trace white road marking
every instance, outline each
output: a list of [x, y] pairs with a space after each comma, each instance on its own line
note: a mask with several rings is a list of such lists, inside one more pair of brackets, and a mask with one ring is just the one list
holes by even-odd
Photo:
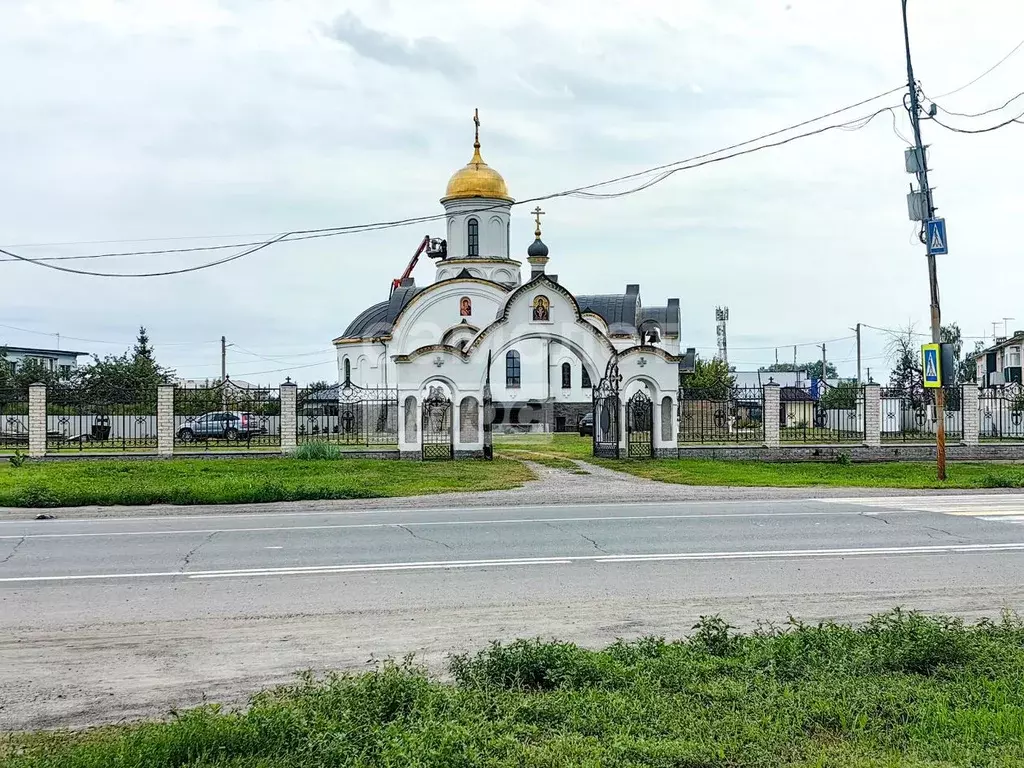
[[279, 550], [284, 548], [281, 546], [267, 546], [263, 548], [265, 549], [274, 550]]
[[576, 563], [613, 564], [670, 561], [707, 561], [745, 559], [826, 558], [868, 556], [966, 554], [972, 553], [1024, 551], [1024, 542], [1015, 543], [961, 544], [944, 545], [824, 549], [760, 550], [744, 551], [634, 554], [490, 559], [299, 566], [278, 568], [229, 569], [202, 571], [183, 571], [7, 577], [0, 578], [0, 583], [55, 582], [108, 579], [168, 578], [202, 579], [236, 577], [257, 577], [414, 570], [438, 570], [533, 565], [566, 565]]
[[[344, 529], [380, 529], [401, 527], [497, 525], [584, 522], [604, 522], [700, 519], [798, 517], [857, 517], [863, 514], [872, 515], [877, 513], [814, 511], [789, 512], [709, 513], [658, 515], [606, 516], [586, 516], [570, 517], [429, 521], [413, 520], [401, 523], [347, 523], [304, 526], [277, 526], [155, 530], [48, 533], [5, 534], [0, 536], [0, 540], [69, 538], [125, 536], [155, 536], [221, 533], [239, 533]], [[907, 514], [916, 510], [905, 510]]]
[[946, 496], [902, 497], [847, 499], [827, 499], [822, 501], [848, 504], [876, 509], [885, 508], [886, 512], [877, 512], [877, 514], [904, 513], [910, 511], [928, 512], [963, 517], [972, 517], [988, 522], [1024, 524], [1024, 494], [1012, 494], [988, 495], [983, 494]]

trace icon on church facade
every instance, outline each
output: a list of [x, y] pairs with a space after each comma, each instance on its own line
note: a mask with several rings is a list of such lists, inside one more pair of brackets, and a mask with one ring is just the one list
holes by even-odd
[[462, 297], [460, 300], [460, 316], [464, 317], [468, 317], [472, 315], [472, 305], [470, 297]]
[[550, 304], [549, 299], [545, 296], [541, 295], [536, 297], [533, 304], [533, 321], [546, 322], [550, 320]]

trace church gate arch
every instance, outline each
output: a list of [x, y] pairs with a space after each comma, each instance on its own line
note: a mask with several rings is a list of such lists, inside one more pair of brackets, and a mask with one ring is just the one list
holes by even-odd
[[607, 364], [604, 377], [592, 390], [593, 416], [593, 455], [597, 457], [612, 458], [620, 458], [620, 387], [623, 376], [619, 373], [617, 358], [612, 357]]
[[421, 452], [423, 460], [449, 460], [454, 458], [454, 416], [453, 403], [444, 386], [439, 384], [429, 385], [427, 396], [423, 399], [421, 433], [422, 437]]
[[639, 389], [628, 399], [626, 407], [627, 446], [627, 458], [648, 459], [653, 457], [654, 434], [653, 401], [644, 389]]

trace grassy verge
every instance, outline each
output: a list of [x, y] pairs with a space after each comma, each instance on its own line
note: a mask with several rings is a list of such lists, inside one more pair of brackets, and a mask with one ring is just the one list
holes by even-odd
[[1024, 487], [1024, 466], [982, 463], [952, 463], [948, 465], [948, 480], [942, 484], [936, 480], [934, 464], [929, 462], [882, 463], [870, 464], [808, 463], [773, 463], [750, 461], [723, 461], [688, 459], [669, 459], [644, 462], [593, 460], [597, 464], [645, 478], [670, 483], [705, 486], [834, 487], [870, 487], [910, 489]]
[[31, 463], [16, 469], [6, 462], [0, 463], [0, 506], [39, 507], [94, 505], [196, 504], [248, 503], [299, 500], [376, 498], [462, 491], [469, 492], [515, 488], [533, 477], [526, 467], [512, 460], [439, 462], [417, 462], [359, 459], [332, 461], [303, 460], [290, 458], [229, 459], [195, 459]]
[[257, 695], [245, 712], [227, 713], [209, 706], [179, 714], [167, 723], [118, 726], [79, 734], [45, 733], [9, 737], [0, 754], [10, 768], [119, 766], [123, 768], [357, 766], [418, 766], [425, 768], [532, 766], [700, 767], [791, 766], [904, 767], [1021, 765], [1024, 755], [1024, 625], [1012, 619], [968, 627], [957, 621], [893, 612], [859, 627], [792, 624], [739, 636], [716, 618], [703, 619], [689, 640], [669, 643], [653, 637], [592, 652], [570, 644], [520, 641], [451, 660], [454, 684], [435, 683], [409, 664], [385, 665], [373, 673], [316, 680], [307, 675], [294, 685]]
[[802, 463], [773, 463], [753, 461], [674, 459], [646, 461], [603, 460], [592, 457], [592, 438], [569, 434], [504, 436], [495, 439], [495, 448], [512, 457], [531, 458], [526, 452], [541, 453], [556, 457], [580, 459], [605, 467], [662, 482], [701, 486], [826, 487], [870, 487], [916, 489], [947, 488], [1009, 488], [1024, 487], [1024, 465], [977, 462], [953, 462], [948, 465], [948, 481], [940, 484], [935, 478], [935, 468], [933, 462], [851, 463], [826, 462]]

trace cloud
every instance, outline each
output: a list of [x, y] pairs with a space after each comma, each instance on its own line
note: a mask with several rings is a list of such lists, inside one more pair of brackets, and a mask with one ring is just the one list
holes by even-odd
[[388, 66], [412, 70], [416, 72], [433, 70], [452, 79], [462, 79], [473, 74], [475, 68], [457, 53], [454, 46], [434, 37], [424, 37], [408, 39], [388, 34], [368, 27], [350, 10], [335, 19], [327, 29], [327, 35], [333, 39], [347, 45], [360, 55]]

